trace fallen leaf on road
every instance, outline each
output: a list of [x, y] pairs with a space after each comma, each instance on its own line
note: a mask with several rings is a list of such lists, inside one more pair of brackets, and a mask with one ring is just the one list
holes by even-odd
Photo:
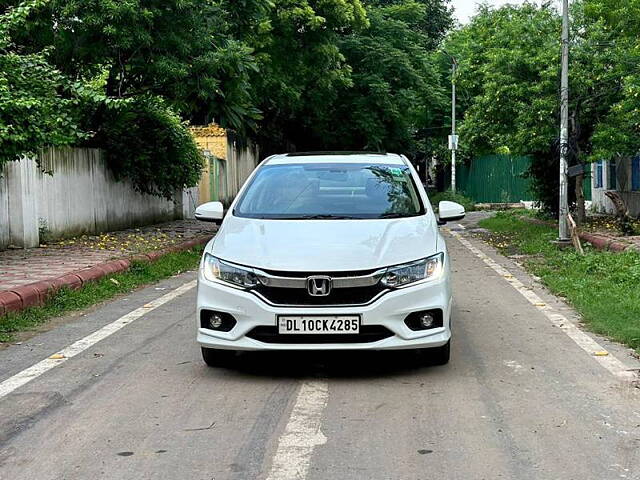
[[596, 351], [595, 353], [594, 351], [594, 356], [600, 356], [598, 357], [607, 356], [609, 355], [609, 352], [605, 351]]
[[535, 303], [534, 306], [538, 307], [542, 307], [546, 306], [546, 303]]
[[143, 304], [143, 308], [153, 308], [154, 306], [153, 304], [149, 303], [144, 305]]
[[50, 356], [49, 359], [55, 359], [53, 360], [62, 359], [66, 358], [63, 354], [57, 353]]

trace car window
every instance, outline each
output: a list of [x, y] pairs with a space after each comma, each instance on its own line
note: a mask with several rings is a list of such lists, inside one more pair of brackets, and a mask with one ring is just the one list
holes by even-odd
[[268, 165], [260, 168], [245, 191], [234, 210], [234, 215], [241, 217], [272, 219], [325, 218], [344, 218], [367, 219], [403, 217], [422, 215], [425, 211], [408, 166], [374, 164], [288, 164], [286, 165]]

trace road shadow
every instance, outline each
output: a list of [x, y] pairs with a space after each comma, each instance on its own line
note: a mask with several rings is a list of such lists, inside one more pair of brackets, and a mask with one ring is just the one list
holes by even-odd
[[290, 378], [295, 379], [307, 378], [362, 379], [400, 376], [419, 372], [430, 373], [446, 370], [449, 366], [436, 366], [428, 352], [412, 350], [398, 350], [396, 351], [293, 351], [271, 352], [238, 352], [235, 357], [218, 368], [245, 376]]

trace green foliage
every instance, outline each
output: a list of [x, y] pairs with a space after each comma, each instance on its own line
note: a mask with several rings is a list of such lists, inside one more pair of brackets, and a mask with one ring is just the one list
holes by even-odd
[[558, 132], [559, 30], [560, 22], [557, 12], [548, 6], [538, 7], [532, 4], [520, 6], [507, 6], [497, 9], [482, 6], [469, 25], [453, 33], [445, 46], [459, 61], [458, 87], [461, 94], [461, 107], [464, 113], [464, 119], [460, 127], [462, 155], [468, 157], [505, 151], [518, 155], [527, 155], [533, 158], [531, 175], [538, 199], [546, 203], [551, 210], [555, 209], [554, 196], [557, 191], [557, 169], [550, 167], [557, 162], [556, 147]]
[[51, 60], [64, 74], [75, 80], [83, 82], [103, 77], [103, 90], [106, 97], [117, 98], [154, 94], [163, 98], [186, 118], [202, 122], [215, 118], [226, 126], [240, 130], [259, 118], [259, 114], [253, 103], [250, 77], [257, 69], [251, 48], [231, 36], [230, 13], [234, 6], [222, 1], [182, 0], [50, 0], [47, 6], [36, 12], [24, 31], [14, 31], [14, 35], [25, 48], [37, 50], [52, 46]]
[[310, 143], [304, 141], [318, 128], [316, 123], [318, 116], [326, 115], [337, 96], [338, 89], [352, 85], [351, 69], [337, 43], [341, 36], [354, 34], [367, 26], [366, 14], [360, 0], [274, 0], [274, 8], [269, 11], [267, 27], [258, 39], [253, 38], [260, 70], [254, 78], [255, 98], [264, 118], [257, 133], [262, 150], [266, 154], [297, 148], [308, 149]]
[[[138, 0], [6, 0], [0, 3], [16, 19], [0, 27], [0, 38], [6, 38], [26, 59], [35, 54], [51, 72], [50, 78], [38, 71], [44, 82], [31, 90], [46, 89], [47, 108], [61, 110], [48, 113], [42, 107], [39, 120], [69, 126], [70, 132], [40, 128], [41, 144], [29, 138], [2, 153], [27, 152], [26, 145], [53, 145], [74, 142], [82, 130], [93, 133], [87, 144], [104, 149], [118, 178], [130, 177], [141, 191], [169, 196], [170, 188], [192, 183], [195, 161], [191, 150], [177, 133], [175, 114], [198, 125], [215, 121], [242, 134], [257, 136], [264, 153], [296, 149], [383, 149], [425, 158], [442, 149], [448, 106], [448, 85], [442, 71], [442, 55], [433, 52], [453, 22], [446, 0]], [[151, 139], [160, 150], [155, 159], [171, 167], [165, 175], [151, 175]], [[181, 142], [172, 151], [167, 144], [171, 141]], [[178, 156], [168, 163], [167, 151]], [[10, 111], [6, 118], [18, 118]]]
[[605, 48], [606, 56], [602, 63], [606, 62], [606, 75], [602, 75], [602, 81], [607, 83], [600, 88], [609, 92], [605, 104], [608, 110], [594, 127], [592, 160], [634, 156], [640, 151], [640, 72], [637, 67], [640, 62], [640, 1], [632, 0], [625, 2], [617, 2], [609, 0], [585, 0], [585, 18], [589, 23], [591, 30], [597, 30], [607, 43]]
[[[329, 2], [293, 2], [300, 7], [291, 11], [281, 5], [292, 2], [275, 2], [282, 7], [271, 21], [274, 40], [257, 53], [264, 62], [262, 69], [267, 73], [259, 83], [257, 96], [264, 101], [260, 104], [265, 116], [260, 136], [265, 152], [293, 149], [302, 150], [358, 150], [362, 149], [396, 151], [416, 156], [426, 156], [425, 139], [438, 135], [440, 143], [444, 143], [440, 128], [447, 90], [440, 85], [440, 73], [430, 51], [440, 40], [451, 24], [451, 14], [442, 1], [432, 2], [406, 0], [389, 2], [379, 1], [366, 2], [366, 12], [356, 0], [348, 2], [334, 0]], [[317, 30], [316, 24], [333, 26]], [[345, 15], [344, 4], [351, 5]]]
[[0, 18], [0, 169], [4, 162], [16, 160], [24, 155], [35, 154], [39, 149], [49, 146], [70, 144], [82, 136], [74, 116], [74, 107], [73, 92], [69, 89], [62, 74], [48, 63], [44, 53], [23, 54], [17, 46], [12, 43], [9, 33], [11, 28], [19, 28], [32, 10], [44, 2], [34, 0], [9, 9]]
[[[460, 127], [463, 155], [470, 156], [507, 150], [517, 155], [529, 155], [533, 160], [529, 174], [537, 198], [548, 212], [558, 212], [559, 104], [560, 29], [561, 21], [558, 11], [547, 4], [540, 7], [526, 3], [521, 6], [507, 6], [497, 9], [482, 7], [470, 24], [455, 32], [447, 39], [446, 48], [459, 58], [460, 65], [458, 83], [464, 117]], [[635, 155], [640, 149], [640, 73], [637, 68], [640, 61], [640, 1], [620, 2], [609, 0], [580, 0], [572, 3], [572, 19], [570, 70], [570, 164], [605, 158]]]
[[14, 52], [0, 53], [0, 168], [3, 162], [16, 160], [25, 155], [33, 155], [40, 149], [48, 146], [65, 145], [72, 143], [82, 136], [74, 115], [74, 100], [64, 95], [65, 83], [63, 76], [48, 64], [41, 54], [21, 55]]
[[[327, 137], [336, 143], [327, 146], [334, 149], [343, 143], [353, 148], [394, 151], [415, 155], [418, 150], [416, 130], [434, 125], [439, 119], [438, 114], [447, 101], [447, 93], [439, 81], [439, 72], [429, 52], [424, 46], [429, 39], [412, 25], [416, 18], [424, 18], [427, 8], [421, 3], [410, 1], [387, 7], [368, 8], [370, 27], [360, 35], [345, 38], [341, 43], [341, 49], [353, 71], [352, 77], [353, 85], [341, 92], [326, 121], [331, 134]], [[336, 118], [350, 120], [346, 122], [336, 122]]]
[[198, 182], [203, 164], [202, 156], [192, 136], [176, 114], [167, 107], [164, 102], [154, 97], [137, 97], [132, 99], [122, 100], [109, 100], [99, 107], [96, 116], [100, 119], [95, 122], [101, 126], [92, 142], [105, 148], [108, 163], [118, 179], [130, 179], [138, 191], [161, 196], [172, 199], [177, 188], [193, 186]]
[[465, 148], [476, 154], [495, 153], [498, 149], [506, 147], [516, 155], [527, 154], [537, 151], [545, 151], [556, 136], [557, 97], [559, 32], [559, 23], [556, 13], [549, 8], [539, 8], [527, 3], [524, 7], [507, 6], [497, 10], [482, 8], [469, 26], [453, 34], [447, 46], [450, 52], [459, 58], [459, 75], [457, 83], [465, 98], [471, 97], [460, 132]]
[[449, 201], [458, 203], [464, 207], [466, 212], [470, 212], [476, 210], [475, 203], [471, 198], [467, 197], [462, 194], [458, 193], [454, 193], [449, 190], [445, 192], [439, 192], [429, 195], [432, 206], [437, 210], [438, 206], [441, 201]]

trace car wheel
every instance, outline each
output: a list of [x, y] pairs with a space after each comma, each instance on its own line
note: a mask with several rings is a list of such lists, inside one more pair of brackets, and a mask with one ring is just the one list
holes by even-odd
[[232, 350], [223, 350], [201, 347], [202, 355], [203, 359], [207, 366], [212, 367], [218, 367], [225, 366], [229, 365], [234, 357], [236, 352]]
[[445, 365], [449, 363], [450, 357], [450, 349], [451, 341], [440, 347], [431, 348], [423, 349], [421, 353], [422, 353], [426, 361], [430, 365]]

